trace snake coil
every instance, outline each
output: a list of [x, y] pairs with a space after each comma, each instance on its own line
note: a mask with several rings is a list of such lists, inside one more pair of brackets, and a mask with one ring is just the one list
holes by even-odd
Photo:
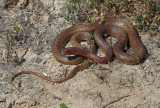
[[[57, 79], [52, 79], [42, 74], [35, 72], [29, 71], [25, 71], [19, 72], [13, 75], [11, 81], [12, 85], [13, 84], [13, 80], [18, 76], [24, 74], [32, 74], [42, 78], [50, 82], [55, 83], [61, 83], [71, 78], [78, 72], [89, 67], [92, 63], [90, 60], [91, 59], [99, 63], [107, 63], [113, 60], [113, 53], [116, 57], [116, 58], [123, 62], [123, 63], [132, 65], [137, 64], [144, 58], [147, 53], [147, 49], [146, 48], [142, 42], [137, 31], [134, 26], [127, 21], [125, 20], [113, 18], [105, 18], [102, 24], [98, 23], [101, 21], [96, 21], [96, 22], [90, 25], [81, 25], [73, 26], [60, 33], [53, 41], [52, 46], [52, 53], [56, 60], [64, 64], [69, 65], [77, 65], [74, 69], [63, 78]], [[111, 35], [115, 36], [118, 40], [113, 47], [113, 51], [112, 48], [106, 42], [103, 37], [103, 34]], [[96, 42], [96, 43], [102, 50], [105, 54], [105, 57], [101, 57], [97, 56], [96, 46], [94, 42], [93, 44], [92, 42], [89, 37], [88, 38], [89, 33], [94, 33], [94, 37], [93, 37]], [[134, 54], [128, 54], [122, 50], [128, 42], [129, 41], [131, 47], [133, 48]], [[89, 50], [84, 49], [83, 46], [79, 43], [82, 41], [87, 41], [91, 44]], [[73, 46], [74, 47], [65, 48], [65, 47], [70, 40]], [[71, 58], [70, 56], [66, 56], [70, 54], [74, 54], [75, 56]], [[82, 62], [84, 59], [85, 56], [87, 59], [86, 61]]]

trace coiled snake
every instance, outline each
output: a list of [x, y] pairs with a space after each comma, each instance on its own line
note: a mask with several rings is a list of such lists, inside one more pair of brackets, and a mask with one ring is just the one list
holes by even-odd
[[[77, 72], [87, 68], [92, 64], [91, 59], [94, 61], [101, 63], [107, 63], [113, 60], [113, 54], [120, 60], [124, 63], [134, 65], [132, 64], [137, 64], [143, 59], [147, 52], [146, 48], [141, 41], [141, 40], [137, 31], [134, 26], [127, 21], [125, 20], [113, 18], [106, 18], [101, 25], [100, 21], [96, 21], [96, 22], [90, 25], [81, 25], [73, 26], [67, 29], [61, 33], [53, 40], [52, 47], [52, 53], [56, 60], [64, 64], [71, 65], [77, 65], [76, 67], [63, 78], [57, 79], [52, 79], [42, 74], [36, 72], [26, 71], [19, 72], [13, 75], [11, 81], [13, 84], [13, 80], [18, 76], [24, 74], [32, 74], [40, 77], [53, 83], [61, 83], [73, 77]], [[111, 35], [115, 36], [118, 40], [113, 47], [113, 51], [112, 49], [103, 38], [103, 34]], [[105, 55], [105, 57], [101, 57], [97, 56], [96, 52], [96, 46], [89, 37], [89, 33], [94, 33], [93, 37], [96, 42], [97, 45], [104, 51]], [[133, 48], [134, 54], [130, 55], [123, 51], [124, 47], [128, 42], [129, 39], [130, 46]], [[80, 42], [86, 40], [90, 43], [90, 46], [89, 51], [85, 49], [81, 46]], [[65, 47], [70, 40], [72, 40], [71, 43], [74, 47], [65, 48]], [[75, 56], [70, 57], [69, 54], [74, 54]], [[83, 62], [85, 56], [86, 58], [87, 56], [87, 60]]]

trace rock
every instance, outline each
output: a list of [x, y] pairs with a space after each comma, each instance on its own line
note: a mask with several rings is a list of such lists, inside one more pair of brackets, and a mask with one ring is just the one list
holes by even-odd
[[46, 60], [51, 58], [51, 54], [45, 54], [44, 56], [44, 60], [45, 58]]
[[15, 102], [15, 104], [21, 105], [21, 104], [29, 102], [30, 96], [26, 95], [26, 96], [19, 97]]
[[36, 58], [35, 62], [38, 63], [39, 63], [43, 60], [42, 59], [38, 57], [39, 58]]
[[157, 47], [160, 48], [160, 41], [158, 44], [157, 42]]
[[7, 103], [5, 106], [5, 108], [12, 108], [12, 103]]
[[28, 106], [35, 106], [37, 102], [35, 101], [37, 100], [29, 100], [28, 104], [30, 105]]
[[6, 97], [0, 97], [0, 102], [5, 102], [6, 101]]

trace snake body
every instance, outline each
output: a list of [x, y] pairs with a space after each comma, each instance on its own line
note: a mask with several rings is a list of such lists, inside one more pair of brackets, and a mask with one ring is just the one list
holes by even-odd
[[[123, 62], [123, 63], [132, 65], [137, 64], [143, 59], [147, 52], [147, 50], [146, 48], [141, 41], [141, 40], [137, 31], [134, 26], [129, 23], [128, 21], [120, 19], [108, 18], [104, 20], [104, 25], [96, 29], [94, 33], [94, 38], [99, 47], [105, 52], [106, 56], [105, 58], [98, 57], [90, 52], [83, 49], [77, 48], [65, 48], [64, 51], [67, 54], [75, 54], [79, 55], [84, 56], [93, 60], [99, 63], [105, 63], [111, 60], [112, 56], [112, 51], [111, 51], [109, 46], [108, 45], [104, 40], [102, 35], [105, 33], [109, 34], [107, 35], [112, 35], [116, 37], [119, 40], [117, 41], [113, 48], [113, 52], [116, 57]], [[129, 37], [129, 40], [130, 44], [134, 51], [134, 54], [128, 54], [125, 52], [123, 50], [128, 41], [128, 39]], [[128, 38], [127, 37], [126, 35], [128, 35]]]
[[73, 34], [80, 32], [94, 32], [97, 28], [101, 26], [100, 21], [96, 21], [96, 22], [90, 25], [81, 25], [73, 26], [67, 29], [61, 33], [53, 40], [52, 47], [52, 52], [53, 56], [57, 59], [56, 60], [64, 64], [70, 65], [77, 64], [80, 62], [80, 58], [69, 59], [64, 53], [63, 55], [63, 50], [66, 45], [70, 40]]
[[[101, 59], [100, 63], [106, 63], [112, 60], [113, 56], [113, 53], [117, 58], [123, 62], [127, 64], [136, 64], [140, 62], [144, 57], [147, 51], [140, 38], [137, 31], [134, 26], [129, 23], [128, 21], [119, 19], [110, 18], [106, 18], [103, 22], [103, 26], [97, 21], [94, 23], [90, 25], [81, 25], [73, 26], [67, 29], [61, 33], [53, 40], [52, 47], [52, 53], [56, 60], [64, 64], [70, 65], [74, 65], [78, 64], [74, 69], [63, 78], [57, 79], [55, 80], [48, 77], [42, 74], [36, 73], [38, 72], [25, 71], [19, 72], [13, 75], [11, 81], [12, 83], [15, 78], [16, 77], [23, 74], [32, 74], [54, 83], [60, 83], [65, 81], [71, 78], [79, 71], [84, 69], [88, 67], [93, 63], [90, 62], [90, 58], [98, 62], [98, 59]], [[99, 47], [104, 51], [106, 55], [104, 59], [104, 57], [98, 57], [96, 54], [96, 50], [95, 45], [92, 45], [90, 41], [90, 47], [91, 46], [89, 51], [86, 51], [80, 44], [74, 45], [76, 44], [73, 44], [74, 48], [67, 48], [65, 49], [66, 44], [70, 41], [73, 35], [78, 35], [74, 37], [79, 37], [78, 43], [82, 40], [84, 40], [91, 41], [88, 39], [83, 39], [89, 34], [85, 32], [90, 32], [88, 33], [94, 32], [94, 38]], [[106, 33], [107, 28], [108, 30], [107, 34], [111, 35], [115, 35], [118, 39], [118, 42], [114, 45], [113, 50], [113, 52], [112, 51], [111, 47], [103, 40], [102, 34]], [[124, 46], [128, 41], [129, 37], [129, 42], [134, 51], [134, 54], [130, 55], [124, 52], [123, 50]], [[76, 54], [81, 55], [72, 57], [66, 55], [65, 53], [72, 54]], [[86, 56], [88, 58], [85, 62], [81, 63], [84, 59], [82, 56]], [[83, 35], [85, 36], [83, 38], [82, 34]], [[127, 39], [127, 34], [128, 36], [128, 38]]]
[[117, 39], [118, 37], [118, 42], [116, 42], [116, 45], [119, 45], [120, 42], [121, 47], [117, 46], [118, 47], [117, 50], [118, 50], [117, 53], [126, 53], [124, 52], [123, 51], [123, 50], [125, 46], [128, 42], [128, 38], [127, 35], [124, 30], [120, 27], [113, 25], [106, 24], [108, 25], [104, 25], [96, 29], [94, 33], [94, 38], [99, 47], [100, 47], [105, 54], [105, 57], [100, 57], [96, 55], [98, 54], [95, 54], [87, 50], [81, 48], [73, 47], [63, 49], [63, 52], [66, 54], [74, 54], [84, 56], [88, 58], [92, 59], [92, 60], [102, 64], [105, 64], [111, 61], [112, 61], [113, 57], [113, 53], [112, 49], [109, 44], [105, 41], [103, 34], [112, 35], [116, 37]]
[[118, 51], [122, 49], [119, 48], [123, 46], [120, 45], [123, 43], [120, 43], [116, 44], [116, 45], [113, 49], [113, 51], [116, 57], [123, 62], [127, 64], [128, 64], [132, 65], [137, 64], [145, 57], [147, 53], [147, 49], [146, 48], [142, 42], [139, 36], [138, 32], [134, 26], [130, 23], [127, 21], [122, 19], [110, 18], [106, 18], [105, 20], [105, 24], [110, 24], [121, 27], [126, 33], [128, 35], [130, 46], [133, 48], [134, 54], [129, 55], [129, 54], [121, 52], [123, 51]]

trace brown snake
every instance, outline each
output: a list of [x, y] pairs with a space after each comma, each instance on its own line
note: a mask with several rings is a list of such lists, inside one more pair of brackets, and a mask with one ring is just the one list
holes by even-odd
[[130, 46], [133, 48], [134, 54], [130, 55], [126, 53], [122, 53], [124, 52], [118, 50], [122, 50], [119, 48], [123, 46], [119, 45], [123, 43], [117, 43], [115, 47], [114, 46], [113, 51], [115, 55], [115, 56], [123, 62], [127, 64], [134, 65], [132, 64], [137, 64], [147, 55], [148, 55], [147, 49], [146, 48], [142, 42], [139, 36], [138, 32], [134, 26], [127, 21], [126, 20], [118, 19], [110, 18], [106, 18], [105, 20], [105, 24], [112, 24], [120, 27], [127, 33], [129, 40]]
[[94, 38], [96, 42], [102, 51], [104, 51], [105, 55], [105, 57], [100, 57], [87, 50], [85, 50], [81, 48], [74, 47], [64, 48], [63, 51], [65, 54], [72, 54], [84, 56], [87, 58], [93, 59], [92, 60], [102, 64], [105, 64], [111, 61], [112, 61], [113, 57], [113, 54], [112, 49], [109, 44], [105, 41], [103, 34], [112, 35], [116, 37], [117, 39], [118, 37], [118, 42], [116, 42], [116, 44], [117, 46], [119, 42], [120, 44], [121, 42], [120, 47], [116, 48], [118, 49], [117, 53], [122, 53], [120, 52], [126, 53], [124, 52], [123, 51], [123, 50], [125, 46], [128, 42], [128, 38], [124, 30], [120, 27], [113, 25], [111, 25], [107, 24], [109, 25], [104, 25], [96, 29], [96, 31], [94, 33]]
[[[52, 47], [52, 53], [56, 60], [64, 64], [70, 65], [74, 65], [79, 64], [69, 73], [63, 78], [62, 78], [55, 80], [48, 77], [42, 74], [36, 72], [26, 71], [19, 72], [13, 75], [11, 80], [11, 84], [15, 78], [16, 77], [23, 74], [32, 74], [40, 77], [53, 83], [60, 83], [65, 81], [73, 77], [77, 72], [82, 70], [88, 67], [92, 64], [89, 59], [92, 59], [100, 63], [106, 63], [112, 60], [113, 53], [119, 59], [123, 62], [127, 64], [138, 64], [144, 57], [147, 51], [140, 38], [137, 31], [134, 26], [131, 25], [128, 21], [119, 19], [110, 18], [106, 18], [103, 23], [103, 27], [98, 21], [90, 25], [81, 25], [73, 26], [67, 29], [61, 33], [53, 40]], [[65, 48], [66, 44], [70, 41], [73, 35], [79, 35], [74, 37], [79, 37], [80, 39], [78, 43], [84, 40], [90, 41], [90, 46], [91, 46], [89, 51], [83, 49], [83, 47], [79, 45], [75, 45], [73, 44], [74, 47], [70, 48]], [[94, 38], [99, 47], [105, 52], [106, 56], [104, 57], [98, 57], [96, 54], [96, 49], [94, 44], [93, 43], [92, 45], [90, 40], [86, 38], [87, 39], [83, 38], [89, 34], [87, 32], [92, 33], [90, 32], [94, 32]], [[114, 45], [113, 49], [112, 53], [112, 49], [103, 39], [102, 34], [103, 34], [106, 33], [110, 35], [113, 35], [118, 38], [118, 42]], [[132, 48], [133, 48], [134, 54], [130, 55], [124, 52], [123, 50], [124, 46], [128, 41], [129, 37], [129, 42]], [[71, 57], [66, 55], [67, 53], [70, 54], [76, 54], [81, 55], [81, 56], [77, 56]], [[89, 58], [85, 62], [81, 63], [84, 59], [82, 56], [85, 56]], [[128, 37], [127, 39], [127, 34], [129, 36]], [[97, 60], [100, 59], [100, 62]], [[93, 55], [93, 57], [91, 56], [89, 55]], [[96, 57], [98, 58], [94, 58], [94, 56]], [[104, 49], [106, 48], [107, 50]]]
[[[94, 33], [94, 38], [99, 47], [103, 50], [107, 49], [109, 50], [108, 46], [105, 45], [106, 43], [103, 38], [102, 35], [103, 34], [106, 32], [110, 35], [114, 35], [117, 39], [118, 37], [118, 42], [114, 45], [113, 50], [114, 55], [120, 60], [123, 62], [123, 63], [132, 65], [137, 64], [144, 58], [147, 53], [147, 49], [146, 48], [141, 41], [141, 40], [137, 31], [134, 26], [129, 23], [128, 21], [120, 19], [108, 18], [107, 17], [104, 21], [104, 25], [96, 29]], [[75, 54], [84, 56], [100, 63], [104, 63], [107, 61], [108, 63], [108, 59], [104, 60], [106, 59], [101, 60], [101, 59], [97, 57], [93, 57], [93, 54], [92, 54], [85, 50], [76, 48], [65, 48], [64, 50], [65, 54]], [[126, 45], [128, 40], [127, 41], [126, 35], [127, 34], [129, 39], [129, 42], [132, 48], [133, 48], [134, 54], [129, 55], [123, 51], [124, 46]], [[111, 54], [105, 53], [109, 55], [106, 56], [110, 55], [113, 53], [110, 51], [108, 52]], [[116, 27], [121, 27], [123, 30], [120, 30], [121, 29]], [[124, 30], [127, 33], [126, 34], [123, 31]]]

